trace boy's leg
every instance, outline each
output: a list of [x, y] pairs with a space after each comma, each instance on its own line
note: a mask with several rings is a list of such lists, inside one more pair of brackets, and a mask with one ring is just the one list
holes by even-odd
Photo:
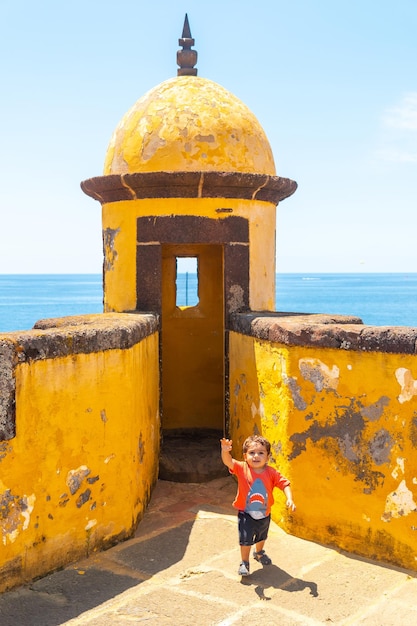
[[267, 538], [269, 529], [270, 521], [270, 516], [261, 521], [260, 522], [257, 536], [255, 545], [254, 558], [263, 565], [268, 565], [272, 563], [271, 559], [267, 556], [263, 550], [265, 542]]
[[257, 543], [256, 542], [255, 548], [256, 552], [260, 552], [264, 548], [265, 540], [264, 540]]
[[246, 514], [242, 511], [239, 511], [238, 515], [239, 525], [238, 523], [239, 531], [239, 541], [241, 553], [241, 563], [239, 567], [238, 574], [242, 576], [248, 576], [250, 568], [249, 565], [250, 553], [253, 542], [253, 520]]
[[251, 546], [242, 545], [240, 546], [241, 552], [241, 560], [247, 562], [249, 562]]

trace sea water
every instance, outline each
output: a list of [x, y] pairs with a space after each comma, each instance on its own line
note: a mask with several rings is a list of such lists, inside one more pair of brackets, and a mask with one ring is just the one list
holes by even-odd
[[353, 315], [360, 317], [365, 324], [383, 326], [417, 326], [417, 273], [390, 273], [346, 274], [278, 274], [276, 282], [276, 310], [283, 311]]
[[[320, 313], [354, 315], [359, 316], [366, 325], [417, 326], [417, 273], [355, 274], [276, 274], [276, 310], [284, 312]], [[46, 275], [0, 275], [0, 332], [31, 329], [38, 319], [103, 312], [102, 275]], [[179, 274], [177, 281], [177, 304], [191, 306], [199, 300], [196, 274]]]
[[16, 330], [28, 330], [40, 319], [92, 313], [99, 313], [103, 311], [103, 298], [102, 279], [101, 275], [0, 275], [0, 332], [4, 332]]

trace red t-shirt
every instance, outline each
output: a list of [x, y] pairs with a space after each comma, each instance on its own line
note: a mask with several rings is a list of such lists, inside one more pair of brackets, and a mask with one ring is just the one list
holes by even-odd
[[256, 518], [265, 517], [269, 515], [272, 506], [274, 502], [273, 493], [273, 489], [276, 487], [283, 490], [290, 485], [290, 481], [280, 474], [278, 470], [266, 465], [264, 471], [259, 473], [250, 468], [246, 462], [233, 460], [233, 467], [229, 471], [237, 477], [238, 483], [238, 490], [233, 505], [238, 510], [247, 512]]

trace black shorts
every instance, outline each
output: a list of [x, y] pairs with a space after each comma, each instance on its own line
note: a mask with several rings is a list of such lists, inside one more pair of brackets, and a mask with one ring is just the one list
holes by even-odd
[[247, 546], [251, 546], [267, 539], [270, 522], [270, 515], [264, 518], [258, 520], [254, 519], [247, 513], [243, 511], [238, 511], [238, 518], [239, 545]]

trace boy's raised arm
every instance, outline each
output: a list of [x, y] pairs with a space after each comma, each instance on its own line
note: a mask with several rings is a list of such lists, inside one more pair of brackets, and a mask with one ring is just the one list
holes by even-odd
[[232, 469], [233, 465], [233, 459], [231, 455], [232, 445], [232, 441], [226, 438], [222, 438], [221, 440], [220, 438], [221, 448], [221, 457], [224, 464], [231, 469]]

